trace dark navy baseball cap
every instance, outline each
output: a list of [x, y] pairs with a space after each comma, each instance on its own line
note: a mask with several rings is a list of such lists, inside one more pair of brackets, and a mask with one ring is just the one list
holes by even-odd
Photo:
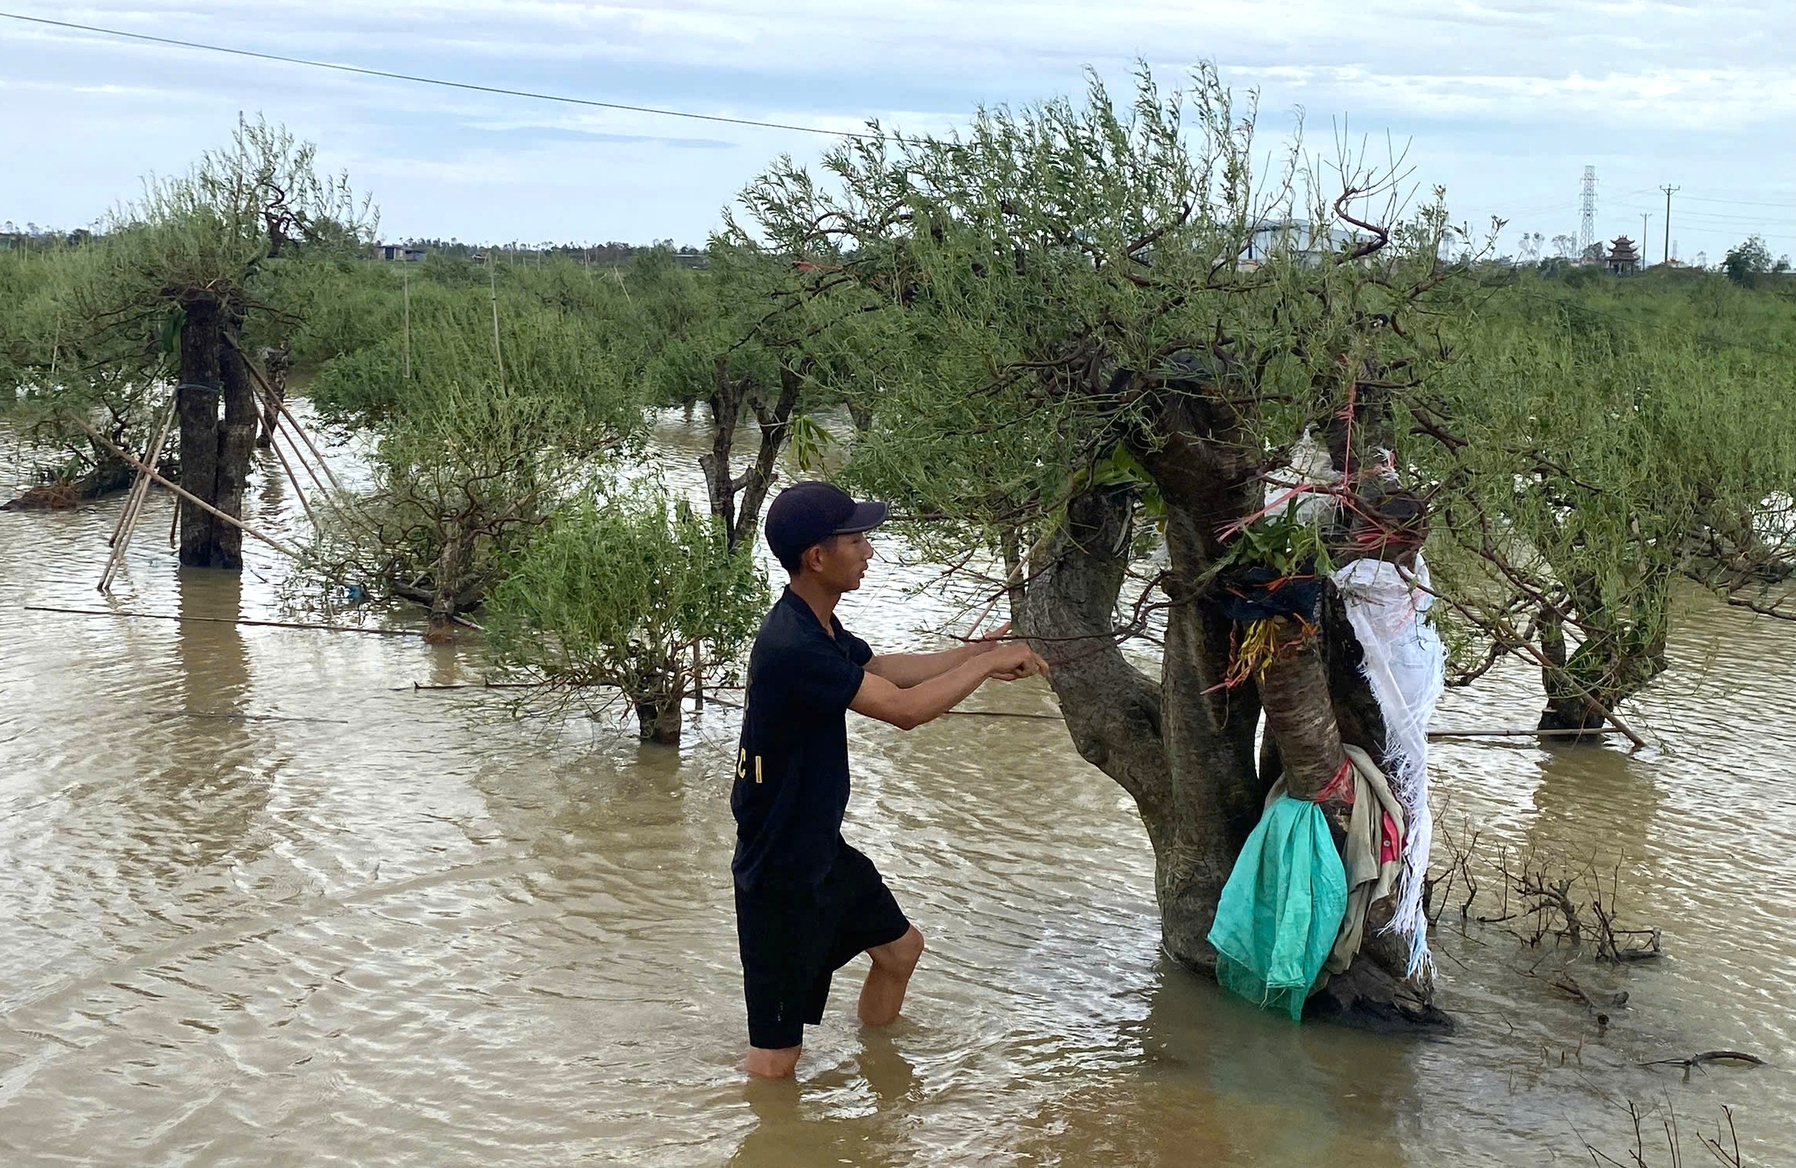
[[820, 481], [802, 481], [790, 485], [775, 498], [768, 510], [765, 527], [768, 545], [783, 566], [795, 571], [803, 552], [834, 535], [864, 532], [879, 526], [887, 517], [888, 505], [877, 501], [859, 502], [834, 485]]

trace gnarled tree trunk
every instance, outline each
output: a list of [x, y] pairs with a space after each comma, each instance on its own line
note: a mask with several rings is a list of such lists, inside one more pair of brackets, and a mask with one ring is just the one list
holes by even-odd
[[662, 745], [679, 745], [682, 739], [683, 719], [682, 699], [685, 688], [685, 678], [677, 668], [651, 670], [643, 674], [629, 696], [638, 721], [640, 739]]
[[[1020, 628], [1049, 661], [1063, 715], [1078, 751], [1132, 794], [1156, 856], [1156, 886], [1165, 951], [1191, 968], [1213, 971], [1216, 955], [1207, 940], [1223, 885], [1274, 781], [1284, 772], [1295, 795], [1313, 797], [1325, 789], [1344, 761], [1343, 741], [1364, 747], [1382, 765], [1386, 735], [1376, 702], [1359, 670], [1360, 648], [1331, 588], [1316, 641], [1273, 662], [1263, 682], [1221, 687], [1231, 656], [1231, 622], [1198, 597], [1201, 576], [1223, 551], [1216, 535], [1230, 520], [1249, 513], [1254, 477], [1194, 435], [1215, 421], [1195, 416], [1182, 428], [1185, 436], [1137, 455], [1153, 475], [1166, 505], [1166, 535], [1170, 566], [1162, 587], [1171, 599], [1160, 679], [1147, 677], [1127, 660], [1115, 643], [1117, 601], [1124, 581], [1135, 498], [1132, 486], [1094, 486], [1071, 499], [1062, 528], [1045, 549], [1024, 595]], [[1432, 1005], [1433, 981], [1426, 970], [1407, 977], [1407, 943], [1373, 929], [1353, 966], [1311, 999], [1311, 1013], [1375, 1027], [1439, 1029], [1452, 1023]], [[1255, 735], [1263, 711], [1267, 718], [1264, 758], [1255, 759]], [[1385, 902], [1372, 910], [1374, 925], [1388, 921], [1393, 906]], [[1173, 402], [1170, 411], [1198, 412], [1189, 400]]]
[[[1664, 625], [1649, 633], [1633, 627], [1606, 631], [1590, 636], [1569, 655], [1562, 620], [1555, 614], [1548, 614], [1541, 621], [1540, 643], [1547, 665], [1542, 667], [1542, 684], [1546, 700], [1536, 728], [1543, 731], [1577, 731], [1556, 736], [1559, 743], [1594, 743], [1604, 740], [1600, 731], [1618, 705], [1640, 691], [1667, 667]], [[1593, 602], [1584, 605], [1585, 612], [1602, 612]]]
[[[202, 291], [182, 300], [185, 317], [180, 340], [180, 383], [176, 391], [179, 426], [180, 483], [185, 490], [233, 518], [240, 518], [256, 431], [257, 409], [249, 373], [236, 343], [242, 310]], [[184, 499], [179, 505], [179, 563], [185, 567], [240, 569], [242, 565], [242, 531]]]
[[[724, 357], [714, 363], [712, 392], [709, 399], [712, 424], [712, 450], [699, 457], [711, 513], [723, 522], [730, 549], [753, 544], [763, 503], [775, 477], [778, 459], [787, 441], [802, 385], [801, 373], [782, 366], [779, 395], [769, 404], [751, 378], [731, 379]], [[742, 475], [731, 477], [730, 464], [735, 434], [745, 407], [754, 413], [762, 440], [754, 462]]]
[[1183, 963], [1199, 969], [1213, 969], [1215, 955], [1206, 938], [1234, 858], [1257, 820], [1266, 790], [1254, 762], [1254, 733], [1260, 709], [1252, 685], [1209, 693], [1222, 679], [1228, 665], [1228, 630], [1194, 604], [1176, 605], [1169, 613], [1162, 677], [1156, 682], [1128, 662], [1114, 641], [1114, 615], [1126, 565], [1133, 497], [1130, 487], [1098, 487], [1073, 498], [1060, 533], [1051, 541], [1024, 596], [1021, 628], [1050, 662], [1052, 681], [1077, 750], [1132, 794], [1156, 855], [1156, 888], [1166, 952]]

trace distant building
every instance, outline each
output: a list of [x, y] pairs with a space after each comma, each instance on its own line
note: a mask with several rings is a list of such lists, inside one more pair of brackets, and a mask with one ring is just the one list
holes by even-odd
[[379, 246], [382, 259], [386, 261], [407, 262], [422, 262], [426, 257], [426, 250], [401, 244], [383, 244]]
[[1640, 258], [1633, 241], [1624, 235], [1617, 237], [1610, 245], [1608, 253], [1604, 259], [1604, 267], [1610, 274], [1623, 275], [1633, 274], [1640, 269]]
[[1319, 264], [1324, 256], [1338, 252], [1358, 238], [1355, 233], [1340, 227], [1328, 227], [1318, 233], [1308, 219], [1263, 219], [1255, 228], [1241, 262], [1243, 268], [1257, 268], [1272, 254], [1293, 254], [1306, 264]]

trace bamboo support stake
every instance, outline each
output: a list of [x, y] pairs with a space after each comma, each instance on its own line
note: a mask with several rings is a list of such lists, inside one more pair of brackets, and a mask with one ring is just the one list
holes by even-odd
[[[303, 510], [316, 530], [318, 523], [306, 497], [306, 489], [281, 446], [280, 439], [285, 437], [295, 459], [304, 468], [320, 493], [328, 496], [328, 492], [318, 474], [303, 457], [290, 435], [282, 434], [279, 425], [279, 416], [275, 408], [276, 396], [269, 390], [262, 397], [260, 405], [261, 415], [269, 440], [268, 445], [277, 457], [294, 489]], [[252, 375], [256, 371], [251, 367]]]
[[[148, 491], [149, 480], [139, 473], [133, 480], [131, 491], [108, 543], [108, 547], [116, 547], [126, 530], [135, 524], [137, 511]], [[177, 398], [171, 394], [169, 406], [154, 434], [146, 459], [150, 465], [155, 465], [168, 430], [172, 424], [177, 411]]]
[[82, 419], [74, 419], [78, 425], [128, 463], [149, 474], [152, 479], [181, 498], [192, 503], [207, 513], [230, 524], [244, 533], [272, 547], [295, 560], [302, 559], [300, 553], [201, 499], [152, 470], [129, 453], [101, 435]]
[[275, 429], [271, 427], [269, 431], [270, 441], [269, 445], [277, 457], [294, 488], [296, 497], [303, 511], [315, 530], [320, 526], [306, 497], [305, 491], [278, 440]]
[[[284, 438], [300, 466], [305, 469], [309, 478], [320, 493], [328, 496], [330, 492], [314, 467], [305, 459], [292, 435], [279, 428], [279, 416], [271, 408], [270, 417], [276, 426], [271, 429], [271, 447], [275, 438]], [[304, 487], [292, 473], [295, 487], [303, 493]]]
[[276, 402], [281, 416], [286, 418], [312, 455], [335, 490], [342, 491], [342, 486], [326, 460], [287, 406], [284, 400]]
[[[342, 486], [329, 465], [286, 404], [284, 399], [275, 394], [267, 379], [237, 344], [227, 339], [243, 358], [247, 369], [263, 390], [268, 399], [274, 403], [280, 417], [284, 417], [312, 455], [335, 490], [342, 491]], [[302, 457], [301, 462], [316, 481], [316, 475]], [[298, 447], [294, 446], [294, 453], [298, 456]], [[320, 490], [324, 489], [320, 482]]]
[[[117, 572], [123, 565], [130, 541], [149, 491], [150, 479], [140, 471], [133, 485], [110, 543], [111, 551], [97, 587], [98, 592], [107, 593]], [[170, 404], [147, 452], [146, 464], [152, 467], [156, 464], [176, 416], [176, 399], [171, 397]]]

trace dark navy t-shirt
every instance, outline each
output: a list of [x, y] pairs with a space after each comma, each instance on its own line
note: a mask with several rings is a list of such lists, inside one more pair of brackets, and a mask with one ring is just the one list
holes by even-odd
[[732, 869], [737, 885], [752, 890], [770, 873], [814, 886], [824, 877], [836, 855], [840, 829], [849, 794], [845, 714], [863, 679], [863, 666], [874, 656], [868, 644], [849, 634], [832, 615], [833, 638], [803, 599], [787, 589], [763, 622], [750, 655], [743, 725], [731, 805], [739, 829]]

